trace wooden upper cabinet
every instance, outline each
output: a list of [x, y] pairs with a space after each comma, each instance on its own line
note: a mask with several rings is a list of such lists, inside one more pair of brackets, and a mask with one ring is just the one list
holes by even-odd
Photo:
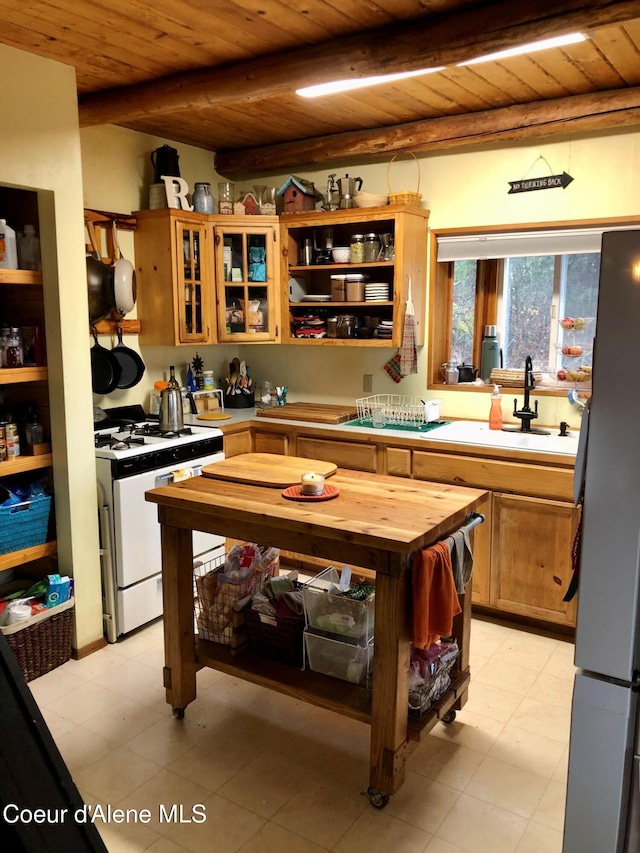
[[187, 345], [217, 343], [212, 240], [208, 216], [171, 208], [136, 212], [135, 251], [136, 263], [138, 315], [143, 323], [139, 342], [144, 345]]
[[[301, 345], [399, 347], [402, 343], [409, 279], [416, 323], [416, 343], [421, 346], [424, 342], [424, 333], [428, 222], [429, 210], [401, 205], [389, 205], [384, 207], [324, 211], [282, 216], [280, 220], [282, 256], [281, 273], [281, 292], [284, 307], [282, 341]], [[360, 337], [360, 332], [348, 337], [301, 337], [297, 320], [312, 314], [323, 319], [343, 315], [353, 315], [355, 327], [375, 328], [380, 321], [393, 321], [392, 338]], [[336, 263], [320, 250], [330, 242], [335, 247], [349, 247], [353, 234], [376, 234], [383, 244], [391, 243], [394, 251], [373, 261], [354, 263]], [[367, 276], [366, 283], [382, 283], [388, 285], [388, 299], [380, 301], [336, 301], [332, 296], [331, 275], [357, 274]], [[291, 296], [289, 282], [293, 279], [296, 284]], [[304, 246], [309, 246], [311, 257], [305, 257]]]
[[218, 334], [219, 342], [259, 343], [280, 341], [279, 244], [278, 218], [269, 216], [244, 216], [219, 216], [212, 220], [211, 230], [214, 247]]

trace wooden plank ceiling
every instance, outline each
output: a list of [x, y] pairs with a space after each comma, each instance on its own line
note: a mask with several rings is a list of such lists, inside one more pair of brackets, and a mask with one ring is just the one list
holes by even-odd
[[[231, 177], [388, 154], [636, 125], [640, 123], [640, 0], [497, 0], [491, 3], [460, 0], [172, 0], [29, 0], [4, 7], [0, 42], [71, 65], [76, 69], [81, 125], [111, 123], [216, 151], [216, 170]], [[295, 88], [332, 80], [421, 69], [445, 65], [443, 71], [341, 94], [307, 100], [295, 94]], [[589, 35], [584, 43], [466, 66], [456, 64], [512, 46], [577, 31]]]

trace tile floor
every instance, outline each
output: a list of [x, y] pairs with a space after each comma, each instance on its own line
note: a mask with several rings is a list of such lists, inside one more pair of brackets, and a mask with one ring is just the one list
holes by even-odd
[[[405, 784], [384, 810], [375, 810], [361, 794], [368, 785], [368, 726], [208, 669], [198, 673], [198, 698], [181, 723], [173, 718], [161, 685], [162, 623], [157, 623], [82, 660], [72, 661], [29, 684], [82, 796], [87, 803], [151, 810], [154, 819], [148, 824], [105, 824], [99, 828], [110, 853], [132, 853], [145, 850], [161, 853], [322, 853], [557, 853], [561, 851], [573, 667], [573, 644], [474, 619], [471, 632], [472, 682], [467, 705], [450, 726], [440, 724], [411, 752]], [[204, 804], [207, 818], [203, 823], [161, 823], [158, 818], [159, 805], [182, 804], [187, 815], [193, 804]]]

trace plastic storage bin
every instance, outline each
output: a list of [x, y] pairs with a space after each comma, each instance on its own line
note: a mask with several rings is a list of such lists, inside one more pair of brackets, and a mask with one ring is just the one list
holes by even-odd
[[342, 640], [336, 640], [313, 628], [307, 627], [304, 631], [305, 644], [310, 668], [314, 671], [357, 684], [365, 684], [371, 669], [373, 655], [373, 639], [367, 645], [361, 645], [355, 641]]
[[340, 579], [339, 574], [335, 568], [331, 567], [318, 574], [303, 587], [303, 601], [308, 625], [312, 628], [333, 635], [337, 638], [357, 639], [361, 645], [366, 645], [374, 633], [374, 622], [375, 600], [374, 595], [365, 601], [355, 600], [343, 595], [335, 595], [328, 591], [331, 585], [338, 586]]
[[52, 496], [43, 495], [20, 503], [0, 507], [0, 554], [8, 553], [46, 543]]

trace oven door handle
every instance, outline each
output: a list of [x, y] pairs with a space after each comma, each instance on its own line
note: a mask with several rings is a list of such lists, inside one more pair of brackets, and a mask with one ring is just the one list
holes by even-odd
[[[189, 478], [191, 476], [199, 476], [201, 473], [203, 465], [201, 464], [196, 464], [176, 469], [168, 473], [156, 476], [155, 485], [156, 488], [176, 482], [176, 475], [180, 474], [178, 481]], [[185, 471], [189, 472], [188, 476], [183, 475]]]

